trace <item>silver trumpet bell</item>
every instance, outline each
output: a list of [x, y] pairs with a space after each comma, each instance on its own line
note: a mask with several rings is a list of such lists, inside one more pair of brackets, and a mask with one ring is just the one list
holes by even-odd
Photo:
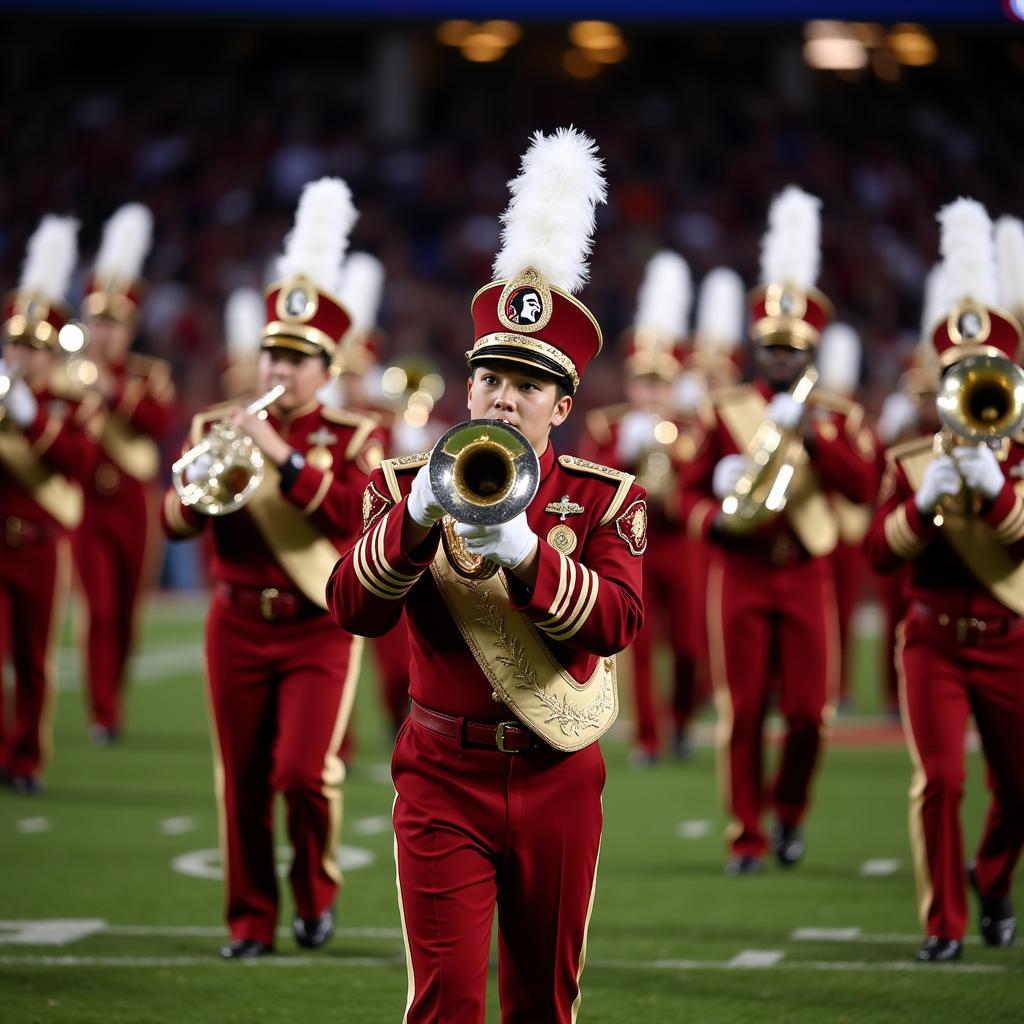
[[435, 497], [446, 513], [442, 521], [442, 541], [451, 566], [464, 578], [480, 580], [492, 577], [499, 567], [495, 563], [468, 552], [454, 530], [456, 521], [476, 525], [496, 525], [513, 519], [529, 506], [536, 494], [540, 480], [539, 459], [531, 444], [519, 430], [496, 419], [473, 419], [454, 426], [441, 437], [432, 450], [428, 464], [429, 480]]

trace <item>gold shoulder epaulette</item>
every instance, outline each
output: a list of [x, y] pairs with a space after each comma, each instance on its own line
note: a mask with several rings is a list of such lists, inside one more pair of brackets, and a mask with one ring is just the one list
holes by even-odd
[[426, 452], [396, 457], [384, 460], [380, 466], [392, 498], [396, 502], [400, 501], [402, 497], [396, 474], [418, 470], [429, 462], [430, 452]]
[[615, 405], [603, 407], [592, 410], [587, 414], [585, 422], [588, 431], [598, 445], [607, 444], [611, 438], [611, 426], [621, 420], [629, 408], [628, 403], [620, 403]]
[[379, 416], [374, 413], [341, 409], [335, 409], [321, 406], [321, 414], [324, 419], [336, 424], [358, 428], [368, 421], [374, 426], [379, 423]]
[[885, 454], [888, 461], [895, 463], [905, 458], [931, 450], [933, 445], [933, 435], [925, 435], [902, 442], [887, 449]]
[[610, 503], [597, 525], [604, 525], [613, 519], [621, 507], [636, 478], [632, 474], [570, 455], [563, 455], [558, 458], [559, 465], [567, 470], [606, 480], [617, 486]]

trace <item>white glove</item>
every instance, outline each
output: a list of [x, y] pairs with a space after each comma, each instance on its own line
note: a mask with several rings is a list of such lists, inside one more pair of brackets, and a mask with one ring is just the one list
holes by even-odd
[[793, 429], [802, 421], [805, 410], [804, 404], [798, 402], [787, 392], [775, 394], [768, 406], [767, 413], [767, 418], [775, 422], [779, 428], [786, 430]]
[[455, 533], [462, 538], [466, 549], [473, 554], [486, 558], [506, 568], [514, 569], [531, 555], [538, 543], [538, 538], [528, 524], [526, 512], [524, 511], [506, 523], [489, 526], [477, 526], [461, 523], [456, 524]]
[[883, 403], [878, 422], [878, 433], [883, 443], [887, 446], [893, 444], [902, 434], [917, 422], [917, 409], [912, 399], [901, 391], [888, 396]]
[[991, 500], [998, 496], [1004, 485], [1004, 476], [995, 454], [987, 444], [981, 443], [976, 446], [959, 446], [954, 448], [952, 453], [958, 469], [967, 486], [983, 495], [986, 499]]
[[659, 418], [650, 413], [640, 410], [634, 410], [625, 414], [619, 423], [617, 442], [617, 452], [619, 459], [626, 464], [630, 464], [637, 459], [644, 450], [655, 445], [654, 431]]
[[922, 515], [929, 516], [933, 514], [941, 497], [956, 495], [960, 490], [963, 482], [953, 458], [949, 456], [941, 456], [930, 463], [927, 467], [920, 487], [915, 495], [915, 505]]
[[443, 508], [438, 502], [432, 490], [429, 478], [429, 465], [423, 465], [414, 479], [407, 504], [408, 511], [412, 519], [422, 527], [429, 528], [439, 521], [445, 513]]
[[31, 425], [35, 419], [38, 412], [38, 403], [30, 388], [23, 380], [19, 380], [14, 383], [4, 400], [7, 413], [14, 422], [23, 429]]
[[698, 409], [707, 394], [707, 386], [703, 377], [697, 373], [685, 372], [678, 377], [674, 387], [674, 401], [677, 409], [683, 413], [691, 413]]
[[712, 483], [713, 492], [717, 499], [722, 499], [733, 492], [737, 483], [746, 471], [750, 462], [745, 455], [735, 454], [723, 457], [714, 467]]
[[205, 453], [200, 455], [193, 461], [186, 466], [183, 474], [187, 483], [194, 483], [205, 480], [208, 476], [210, 468], [214, 461], [212, 455]]

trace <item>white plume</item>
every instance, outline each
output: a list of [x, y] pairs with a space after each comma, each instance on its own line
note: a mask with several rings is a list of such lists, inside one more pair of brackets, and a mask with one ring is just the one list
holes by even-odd
[[232, 359], [245, 359], [253, 357], [259, 349], [262, 331], [266, 320], [265, 304], [259, 292], [252, 288], [238, 288], [230, 294], [225, 309], [225, 329], [227, 352]]
[[692, 301], [692, 280], [688, 265], [682, 257], [672, 251], [661, 251], [649, 260], [638, 296], [638, 309], [633, 323], [636, 328], [656, 331], [675, 339], [682, 339], [687, 335]]
[[745, 291], [741, 278], [731, 268], [719, 267], [708, 272], [701, 284], [697, 305], [695, 347], [703, 349], [731, 352], [737, 347], [743, 335], [745, 308]]
[[606, 202], [606, 186], [595, 142], [572, 127], [559, 129], [549, 136], [536, 132], [522, 160], [520, 174], [509, 182], [511, 198], [503, 217], [502, 247], [494, 263], [495, 279], [511, 279], [528, 267], [533, 267], [551, 284], [575, 294], [588, 279], [587, 259], [592, 247], [596, 204]]
[[761, 255], [761, 276], [763, 284], [788, 282], [805, 290], [816, 285], [820, 263], [820, 214], [821, 200], [792, 185], [784, 189], [772, 202], [768, 217], [768, 229], [762, 240]]
[[944, 267], [942, 263], [938, 263], [933, 266], [925, 277], [923, 293], [921, 329], [921, 337], [927, 341], [930, 349], [931, 335], [939, 321], [947, 316], [956, 303], [946, 303], [946, 290], [943, 279], [944, 275]]
[[996, 305], [998, 298], [997, 277], [992, 223], [983, 205], [975, 200], [960, 198], [941, 209], [938, 214], [940, 226], [940, 247], [944, 268], [942, 279], [944, 296], [943, 311], [948, 312], [961, 302], [968, 298], [985, 305]]
[[299, 200], [293, 229], [285, 239], [285, 252], [277, 262], [277, 275], [283, 279], [302, 274], [309, 278], [320, 289], [335, 295], [338, 288], [343, 258], [348, 246], [350, 234], [358, 217], [348, 185], [341, 178], [322, 178], [305, 185]]
[[80, 224], [76, 218], [45, 215], [28, 242], [26, 255], [18, 290], [41, 295], [50, 303], [65, 303], [69, 284], [77, 259], [77, 234]]
[[826, 327], [822, 335], [817, 361], [821, 387], [846, 396], [854, 395], [859, 385], [862, 351], [861, 340], [857, 332], [850, 325], [840, 322], [835, 322]]
[[385, 273], [382, 263], [375, 257], [367, 253], [353, 252], [345, 263], [338, 297], [351, 315], [353, 334], [357, 336], [373, 329], [376, 325], [383, 289]]
[[141, 276], [142, 268], [151, 246], [153, 230], [153, 215], [147, 207], [139, 203], [132, 203], [121, 207], [109, 218], [104, 227], [102, 239], [95, 263], [95, 275], [102, 280], [112, 280], [129, 286]]
[[1003, 215], [996, 223], [995, 233], [1000, 289], [1000, 303], [1017, 317], [1024, 315], [1024, 224], [1019, 219]]

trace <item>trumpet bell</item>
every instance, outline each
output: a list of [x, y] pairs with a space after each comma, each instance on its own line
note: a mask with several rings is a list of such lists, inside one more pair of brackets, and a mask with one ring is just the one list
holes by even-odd
[[1024, 370], [1005, 357], [990, 355], [974, 355], [955, 363], [944, 375], [940, 383], [936, 403], [939, 419], [953, 435], [973, 443], [999, 439], [1013, 434], [1024, 425]]
[[190, 481], [186, 475], [187, 466], [175, 467], [174, 482], [183, 504], [209, 516], [222, 516], [238, 510], [248, 502], [261, 483], [264, 473], [264, 459], [261, 451], [247, 434], [233, 435], [223, 430], [210, 450], [209, 462], [202, 475]]

